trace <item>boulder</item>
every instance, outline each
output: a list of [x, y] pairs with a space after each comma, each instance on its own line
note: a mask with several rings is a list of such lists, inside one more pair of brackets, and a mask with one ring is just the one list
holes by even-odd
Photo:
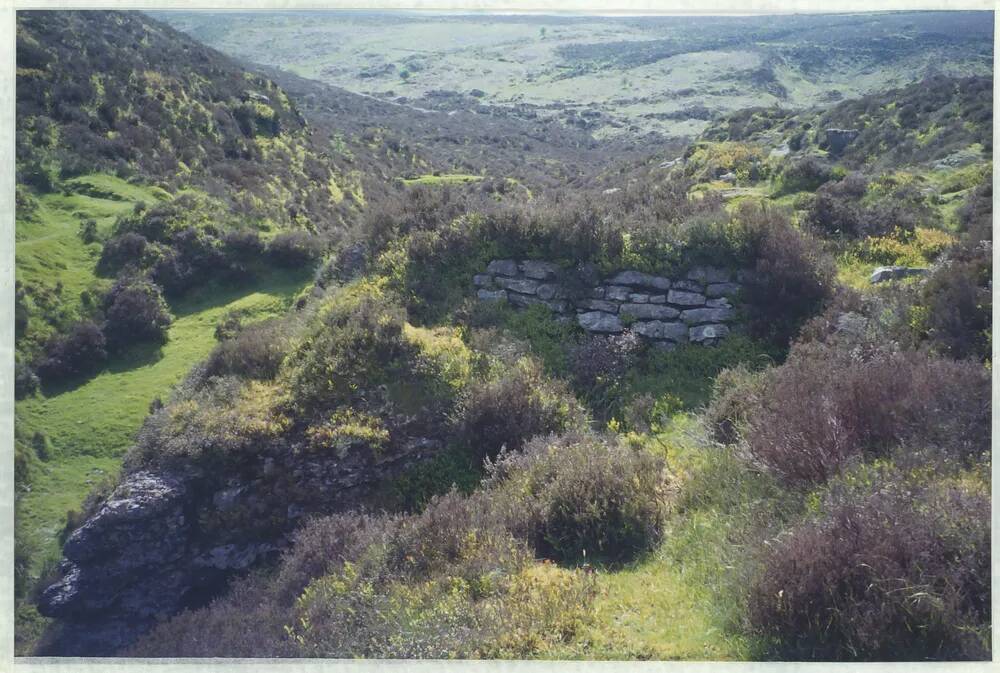
[[584, 329], [591, 332], [612, 333], [618, 333], [623, 331], [623, 326], [618, 316], [600, 311], [592, 311], [577, 315], [579, 325]]
[[861, 132], [857, 129], [845, 129], [829, 128], [825, 130], [826, 138], [826, 144], [828, 152], [833, 155], [839, 155]]

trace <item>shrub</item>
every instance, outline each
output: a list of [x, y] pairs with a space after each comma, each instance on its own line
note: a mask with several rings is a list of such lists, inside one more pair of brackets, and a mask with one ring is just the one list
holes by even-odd
[[145, 261], [145, 254], [150, 243], [144, 235], [128, 231], [105, 242], [103, 247], [98, 265], [98, 269], [105, 274], [112, 274], [128, 266], [141, 267]]
[[758, 405], [749, 415], [746, 438], [751, 455], [788, 483], [801, 485], [823, 482], [851, 463], [865, 457], [885, 456], [902, 443], [934, 447], [941, 463], [964, 464], [989, 449], [989, 378], [981, 365], [971, 362], [957, 362], [912, 352], [874, 354], [870, 360], [862, 361], [823, 345], [797, 346], [785, 364], [766, 373]]
[[156, 343], [165, 343], [167, 339], [167, 330], [171, 323], [172, 319], [159, 287], [148, 279], [134, 276], [125, 276], [116, 281], [103, 298], [103, 306], [105, 317], [104, 332], [110, 348], [121, 349], [138, 342], [149, 341]]
[[206, 374], [210, 376], [231, 375], [263, 380], [273, 379], [277, 374], [289, 347], [284, 324], [277, 320], [268, 320], [242, 327], [238, 333], [218, 344], [207, 359]]
[[24, 359], [19, 351], [15, 351], [14, 376], [14, 381], [15, 399], [22, 399], [34, 394], [37, 390], [39, 386], [39, 379], [29, 364]]
[[38, 373], [44, 381], [51, 382], [92, 373], [102, 366], [107, 357], [105, 336], [97, 325], [89, 321], [82, 321], [74, 325], [67, 335], [56, 335], [49, 340], [45, 347], [44, 354], [37, 366]]
[[762, 373], [751, 371], [744, 363], [724, 370], [714, 379], [711, 402], [705, 411], [705, 421], [715, 440], [724, 444], [732, 444], [737, 441], [751, 414], [758, 405], [762, 387]]
[[802, 191], [814, 191], [835, 177], [836, 173], [834, 169], [814, 156], [808, 156], [787, 162], [777, 178], [776, 194], [784, 194]]
[[321, 241], [316, 237], [302, 230], [294, 230], [280, 233], [270, 240], [267, 246], [267, 254], [275, 264], [283, 267], [292, 268], [310, 267], [317, 263], [323, 254], [323, 246]]
[[744, 284], [743, 299], [750, 306], [749, 330], [752, 335], [782, 347], [788, 344], [806, 320], [819, 312], [832, 295], [835, 275], [832, 262], [823, 254], [817, 241], [794, 227], [784, 214], [762, 207], [746, 206], [738, 211], [738, 221], [743, 230], [742, 236], [751, 250], [750, 258], [756, 260], [753, 272]]
[[537, 435], [563, 431], [581, 425], [583, 415], [580, 407], [564, 387], [545, 378], [537, 364], [523, 358], [496, 378], [472, 383], [459, 401], [456, 417], [459, 441], [480, 457], [495, 457], [504, 446], [509, 451], [518, 451], [528, 439]]
[[761, 569], [750, 587], [748, 622], [753, 633], [765, 638], [775, 658], [819, 660], [911, 660], [988, 659], [990, 655], [990, 562], [989, 499], [955, 489], [931, 489], [887, 483], [866, 494], [849, 493], [829, 498], [821, 515], [802, 524], [769, 545]]
[[486, 487], [500, 491], [491, 504], [506, 516], [515, 535], [528, 540], [540, 555], [562, 562], [596, 561], [625, 562], [654, 547], [662, 537], [664, 465], [662, 459], [642, 450], [636, 450], [596, 436], [571, 433], [560, 437], [539, 437], [531, 441], [521, 453], [504, 452], [488, 468], [490, 477]]
[[602, 409], [606, 408], [608, 398], [614, 396], [625, 375], [634, 364], [643, 344], [637, 335], [627, 330], [621, 334], [606, 336], [592, 336], [571, 351], [570, 366], [574, 384], [591, 402], [595, 406]]
[[954, 358], [976, 357], [984, 361], [991, 356], [992, 300], [991, 282], [992, 266], [988, 250], [982, 250], [938, 266], [920, 288], [915, 305], [911, 310], [912, 326], [941, 353]]
[[975, 242], [983, 240], [992, 240], [992, 207], [993, 203], [992, 192], [992, 172], [987, 172], [982, 181], [966, 198], [964, 202], [957, 211], [959, 223], [967, 238]]

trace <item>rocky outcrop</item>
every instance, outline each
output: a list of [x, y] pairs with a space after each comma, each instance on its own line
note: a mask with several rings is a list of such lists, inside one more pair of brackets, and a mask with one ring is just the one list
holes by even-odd
[[748, 272], [709, 266], [694, 267], [682, 277], [670, 278], [633, 270], [621, 270], [602, 280], [592, 267], [583, 267], [566, 274], [556, 265], [543, 260], [491, 260], [484, 273], [472, 277], [479, 299], [485, 301], [506, 301], [519, 308], [539, 304], [565, 317], [575, 316], [578, 324], [586, 331], [597, 334], [614, 334], [629, 329], [660, 346], [689, 342], [711, 345], [729, 334], [738, 317], [738, 312], [732, 302], [738, 297]]
[[249, 458], [238, 472], [214, 473], [196, 471], [143, 470], [125, 474], [116, 488], [66, 541], [59, 579], [41, 593], [39, 611], [58, 620], [38, 654], [61, 656], [109, 656], [120, 652], [157, 622], [184, 609], [204, 605], [224, 589], [229, 578], [279, 553], [288, 543], [288, 535], [309, 515], [349, 510], [366, 504], [378, 485], [401, 474], [419, 460], [435, 455], [441, 447], [439, 441], [416, 437], [379, 453], [359, 444], [342, 457], [274, 447]]
[[891, 280], [896, 280], [912, 276], [925, 275], [930, 271], [926, 268], [922, 268], [898, 266], [883, 266], [875, 269], [869, 279], [871, 284], [876, 284]]

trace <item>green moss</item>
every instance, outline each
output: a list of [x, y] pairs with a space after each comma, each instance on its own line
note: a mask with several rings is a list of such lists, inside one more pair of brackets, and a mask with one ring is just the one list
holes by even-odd
[[484, 176], [469, 174], [455, 173], [449, 174], [428, 174], [412, 178], [401, 178], [400, 180], [407, 185], [436, 185], [472, 182], [482, 180]]

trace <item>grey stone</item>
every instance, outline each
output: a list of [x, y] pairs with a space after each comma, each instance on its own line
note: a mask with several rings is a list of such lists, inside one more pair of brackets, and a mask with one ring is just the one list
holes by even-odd
[[891, 280], [899, 279], [916, 275], [926, 275], [930, 270], [923, 268], [896, 266], [885, 266], [876, 268], [870, 276], [870, 283], [875, 284]]
[[499, 277], [495, 281], [500, 287], [524, 294], [530, 294], [532, 295], [536, 293], [540, 284], [538, 281], [526, 279], [515, 279]]
[[712, 283], [707, 286], [705, 292], [706, 296], [711, 297], [733, 296], [740, 292], [741, 287], [738, 283]]
[[692, 327], [689, 332], [689, 339], [695, 343], [703, 343], [707, 341], [712, 341], [723, 338], [729, 334], [729, 329], [726, 325], [720, 324], [710, 324]]
[[647, 294], [634, 293], [629, 295], [629, 302], [641, 304], [649, 303], [649, 295]]
[[651, 295], [649, 298], [649, 303], [656, 304], [662, 304], [666, 303], [666, 295]]
[[562, 298], [564, 296], [564, 292], [561, 286], [554, 284], [545, 284], [539, 286], [537, 290], [537, 296], [542, 299], [546, 300]]
[[732, 306], [726, 297], [722, 297], [720, 298], [708, 299], [705, 304], [707, 308], [725, 308], [732, 309]]
[[704, 285], [698, 282], [691, 280], [677, 280], [672, 284], [673, 289], [691, 292], [702, 293], [704, 292]]
[[675, 318], [679, 315], [679, 311], [671, 307], [663, 305], [643, 304], [636, 304], [628, 303], [621, 306], [620, 313], [630, 315], [639, 320], [667, 320]]
[[861, 314], [854, 312], [846, 312], [837, 317], [836, 324], [836, 328], [837, 332], [843, 332], [858, 337], [863, 336], [867, 329], [868, 319]]
[[618, 333], [622, 331], [623, 327], [620, 320], [617, 316], [607, 313], [599, 311], [593, 311], [577, 315], [578, 323], [584, 329], [592, 332], [613, 333]]
[[488, 274], [478, 274], [473, 276], [473, 282], [475, 286], [480, 287], [486, 287], [488, 288], [493, 286], [493, 277]]
[[494, 290], [480, 289], [477, 293], [478, 298], [483, 301], [498, 301], [507, 299], [507, 294], [505, 290]]
[[727, 321], [732, 319], [734, 314], [732, 308], [698, 308], [686, 310], [681, 313], [681, 319], [690, 324], [706, 323]]
[[524, 308], [534, 305], [543, 305], [553, 311], [560, 313], [565, 312], [568, 307], [566, 301], [556, 300], [543, 300], [533, 296], [520, 294], [512, 292], [508, 294], [508, 300], [512, 305]]
[[602, 300], [580, 300], [575, 303], [578, 308], [594, 311], [601, 311], [609, 313], [617, 313], [619, 305], [615, 303]]
[[668, 339], [674, 341], [685, 341], [688, 336], [688, 326], [679, 322], [666, 322], [653, 320], [655, 321], [637, 322], [632, 327], [633, 331], [641, 335], [651, 339]]
[[687, 306], [700, 306], [704, 304], [706, 299], [704, 295], [697, 293], [684, 291], [672, 290], [668, 293], [667, 302], [673, 304]]
[[543, 280], [554, 278], [558, 270], [558, 266], [552, 263], [544, 261], [527, 260], [520, 263], [520, 268], [526, 277], [534, 279]]
[[487, 267], [487, 271], [492, 274], [498, 274], [506, 276], [513, 277], [518, 275], [518, 264], [513, 260], [492, 260]]
[[630, 289], [627, 287], [611, 285], [605, 288], [605, 298], [609, 300], [623, 301], [627, 301], [629, 296], [631, 293]]
[[590, 293], [590, 297], [596, 299], [604, 299], [605, 295], [605, 288], [601, 286], [591, 288]]
[[845, 129], [829, 128], [825, 130], [826, 139], [826, 143], [829, 154], [835, 156], [840, 154], [861, 132], [857, 129]]
[[627, 270], [618, 273], [610, 279], [610, 283], [618, 285], [625, 285], [640, 286], [646, 284], [646, 281], [649, 277], [649, 275], [644, 273], [632, 270]]

